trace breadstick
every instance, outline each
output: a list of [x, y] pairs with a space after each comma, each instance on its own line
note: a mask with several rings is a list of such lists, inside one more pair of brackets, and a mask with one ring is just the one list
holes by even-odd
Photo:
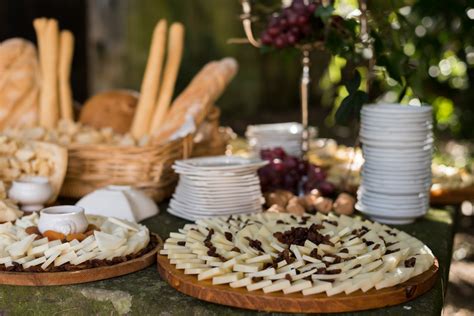
[[157, 131], [161, 125], [168, 109], [172, 98], [178, 72], [180, 67], [182, 56], [184, 41], [184, 26], [180, 23], [173, 23], [170, 28], [169, 33], [169, 39], [166, 64], [165, 66], [162, 85], [160, 89], [159, 97], [156, 105], [149, 132], [151, 134]]
[[40, 99], [40, 125], [47, 128], [54, 128], [57, 122], [59, 113], [58, 104], [57, 81], [58, 44], [58, 24], [56, 20], [52, 19], [47, 21], [45, 26], [41, 26], [42, 22], [36, 22], [37, 31], [39, 34], [38, 39], [40, 43], [40, 54], [42, 79]]
[[60, 33], [59, 54], [59, 67], [58, 71], [59, 81], [60, 117], [68, 121], [73, 121], [73, 101], [71, 88], [70, 83], [70, 78], [71, 64], [73, 56], [74, 44], [74, 36], [70, 31], [66, 30]]
[[140, 93], [140, 97], [133, 120], [131, 129], [131, 133], [137, 140], [147, 133], [148, 133], [155, 104], [160, 83], [160, 79], [165, 49], [167, 24], [166, 20], [160, 20], [155, 27], [149, 55]]
[[44, 72], [44, 64], [45, 50], [44, 52], [45, 46], [45, 37], [44, 39], [46, 29], [47, 19], [45, 18], [38, 18], [33, 21], [33, 23], [37, 37], [38, 53], [39, 54], [40, 70], [42, 72]]

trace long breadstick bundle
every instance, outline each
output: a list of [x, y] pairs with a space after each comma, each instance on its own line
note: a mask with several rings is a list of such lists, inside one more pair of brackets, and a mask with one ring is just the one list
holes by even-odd
[[165, 51], [166, 35], [167, 24], [166, 20], [160, 20], [155, 27], [145, 72], [141, 87], [139, 102], [132, 122], [131, 133], [137, 140], [148, 133], [150, 127], [151, 119], [156, 101], [160, 83], [160, 79], [164, 56]]
[[169, 35], [169, 39], [167, 55], [167, 59], [164, 71], [163, 80], [155, 110], [150, 127], [150, 134], [157, 132], [161, 125], [171, 102], [177, 77], [181, 62], [184, 43], [184, 26], [180, 23], [173, 23], [170, 28]]
[[236, 61], [231, 58], [226, 58], [218, 62], [211, 62], [204, 66], [185, 89], [174, 101], [164, 120], [164, 123], [158, 131], [152, 135], [155, 143], [162, 143], [168, 141], [185, 123], [189, 116], [193, 119], [195, 126], [199, 126], [203, 121], [210, 110], [212, 106], [222, 93], [227, 85], [236, 74], [238, 66]]
[[59, 89], [60, 111], [60, 118], [72, 122], [73, 120], [73, 101], [72, 92], [70, 84], [70, 79], [71, 65], [73, 56], [74, 44], [74, 36], [69, 30], [65, 30], [60, 33], [59, 50], [59, 69], [58, 73], [59, 81]]
[[48, 128], [54, 128], [57, 123], [59, 115], [57, 81], [58, 76], [57, 72], [59, 37], [59, 32], [57, 20], [51, 19], [47, 20], [43, 19], [35, 19], [34, 24], [37, 36], [40, 54], [41, 73], [42, 79], [40, 98], [40, 109], [39, 122], [41, 126]]

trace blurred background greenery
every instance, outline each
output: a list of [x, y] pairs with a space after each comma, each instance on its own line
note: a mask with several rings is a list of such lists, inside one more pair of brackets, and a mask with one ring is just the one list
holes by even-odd
[[[263, 54], [257, 49], [247, 44], [229, 44], [230, 39], [244, 37], [239, 17], [241, 10], [239, 0], [69, 0], [8, 0], [0, 3], [0, 39], [20, 35], [35, 40], [31, 20], [39, 15], [58, 18], [62, 26], [73, 30], [77, 40], [73, 72], [74, 97], [81, 102], [94, 93], [104, 89], [117, 88], [139, 89], [147, 57], [153, 27], [160, 18], [182, 22], [186, 27], [186, 43], [183, 61], [177, 84], [176, 94], [180, 92], [200, 68], [210, 60], [232, 55], [240, 62], [240, 71], [218, 103], [222, 110], [222, 122], [242, 134], [247, 124], [300, 120], [299, 93], [300, 59], [297, 53], [275, 53]], [[422, 102], [434, 105], [438, 139], [457, 139], [469, 142], [474, 138], [474, 89], [474, 4], [467, 0], [443, 1], [417, 0], [368, 0], [368, 8], [380, 31], [391, 45], [387, 57], [392, 65], [389, 72], [378, 71], [377, 76], [381, 76], [373, 88], [380, 92], [377, 100], [396, 102], [401, 91], [405, 92], [402, 102], [416, 104]], [[326, 52], [316, 51], [312, 53], [310, 123], [318, 127], [322, 137], [334, 137], [343, 142], [352, 144], [357, 133], [356, 129], [334, 125], [333, 114], [347, 92], [341, 83], [356, 66], [365, 77], [364, 68], [338, 56], [332, 56]], [[357, 0], [338, 0], [333, 4], [341, 15], [355, 14], [357, 7]], [[397, 73], [406, 75], [409, 81], [400, 83], [395, 81]], [[252, 0], [256, 4], [267, 4], [278, 0]]]

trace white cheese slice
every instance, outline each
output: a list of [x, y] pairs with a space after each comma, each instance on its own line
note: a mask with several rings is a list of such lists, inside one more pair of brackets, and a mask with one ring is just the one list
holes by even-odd
[[205, 261], [200, 259], [196, 259], [198, 258], [194, 259], [172, 259], [171, 258], [170, 263], [175, 265], [177, 264], [184, 263], [205, 263]]
[[49, 247], [48, 243], [45, 243], [43, 244], [29, 249], [27, 253], [30, 256], [34, 256], [43, 255], [44, 253]]
[[70, 249], [70, 247], [69, 243], [63, 243], [56, 246], [52, 247], [50, 247], [44, 253], [44, 254], [47, 258], [49, 257], [57, 251], [58, 251], [62, 252]]
[[273, 268], [267, 268], [267, 269], [252, 273], [249, 273], [248, 276], [251, 277], [264, 277], [271, 276], [276, 274], [276, 270]]
[[32, 247], [35, 247], [40, 246], [44, 244], [47, 244], [49, 240], [47, 239], [49, 238], [45, 237], [37, 240], [34, 240], [32, 243]]
[[6, 248], [6, 249], [11, 256], [20, 256], [25, 254], [28, 250], [35, 239], [37, 235], [36, 234], [32, 234], [27, 236], [21, 240], [12, 244]]
[[304, 296], [315, 294], [322, 293], [332, 288], [332, 283], [330, 282], [320, 281], [314, 280], [311, 287], [307, 288], [302, 290], [303, 295], [306, 295]]
[[138, 232], [139, 230], [137, 226], [138, 226], [137, 224], [127, 221], [112, 217], [110, 217], [109, 216], [108, 221], [113, 223], [117, 225], [132, 231]]
[[225, 284], [230, 283], [237, 281], [243, 277], [243, 273], [239, 272], [235, 272], [237, 273], [230, 273], [219, 276], [213, 277], [212, 282], [213, 285], [221, 284]]
[[291, 283], [290, 281], [285, 279], [281, 279], [274, 282], [270, 285], [263, 288], [263, 292], [266, 293], [270, 293], [279, 291], [283, 291], [283, 290], [288, 288], [291, 287]]
[[197, 255], [195, 254], [170, 254], [169, 253], [168, 258], [173, 259], [192, 259], [197, 258]]
[[227, 273], [228, 271], [227, 269], [223, 269], [219, 267], [214, 268], [208, 269], [208, 270], [203, 272], [198, 275], [198, 279], [199, 281], [213, 278], [213, 277]]
[[[82, 250], [85, 252], [89, 252], [98, 247], [98, 242], [96, 241], [94, 241], [90, 243], [83, 247]], [[110, 250], [112, 250], [111, 248]]]
[[110, 250], [114, 250], [120, 247], [124, 244], [126, 243], [126, 238], [123, 238], [119, 237], [99, 231], [94, 231], [95, 240], [96, 240], [98, 248], [102, 251]]
[[77, 257], [76, 253], [72, 251], [69, 252], [65, 254], [63, 254], [55, 259], [54, 264], [56, 266], [60, 266], [64, 264], [69, 262]]
[[261, 264], [244, 264], [238, 263], [233, 266], [233, 270], [237, 272], [242, 272], [251, 273], [259, 271]]
[[233, 282], [228, 285], [233, 288], [238, 288], [246, 286], [251, 284], [252, 282], [251, 278], [249, 277], [247, 277]]
[[284, 294], [288, 294], [303, 291], [301, 290], [307, 289], [312, 287], [312, 282], [307, 280], [298, 280], [294, 282], [293, 282], [290, 287], [283, 289]]
[[33, 260], [23, 263], [23, 265], [22, 265], [24, 269], [28, 269], [30, 267], [38, 265], [44, 263], [46, 261], [46, 257], [42, 256], [42, 257], [37, 258]]
[[276, 274], [265, 277], [265, 279], [274, 280], [283, 279], [287, 278], [287, 274], [288, 275], [292, 277], [296, 275], [296, 271], [297, 270], [293, 269], [291, 270]]
[[61, 253], [61, 251], [60, 250], [56, 250], [55, 252], [51, 254], [47, 260], [41, 265], [41, 268], [44, 270], [46, 270], [47, 266], [48, 268], [50, 264], [54, 262], [54, 261]]
[[202, 263], [180, 263], [176, 265], [176, 269], [180, 269], [185, 270], [183, 269], [201, 268], [205, 268], [209, 269], [210, 268], [209, 265]]
[[89, 253], [85, 253], [82, 255], [78, 256], [70, 261], [72, 265], [78, 265], [83, 263], [89, 260], [90, 260], [96, 256], [96, 253], [94, 252], [87, 252]]
[[36, 259], [32, 256], [27, 256], [13, 260], [15, 262], [19, 264], [23, 264], [27, 262]]
[[270, 254], [265, 254], [248, 259], [244, 262], [248, 264], [254, 263], [258, 263], [271, 262], [272, 260], [272, 258]]
[[326, 290], [326, 294], [329, 296], [332, 296], [340, 293], [343, 292], [352, 285], [352, 281], [350, 280], [345, 280], [347, 281], [339, 282], [337, 281], [333, 283], [331, 288]]
[[293, 282], [294, 281], [298, 280], [303, 279], [316, 273], [318, 269], [316, 268], [317, 269], [310, 270], [303, 273], [298, 274], [292, 277]]
[[268, 280], [263, 280], [261, 281], [247, 285], [246, 287], [248, 291], [253, 291], [258, 290], [271, 285], [272, 283], [272, 281]]
[[187, 268], [189, 269], [185, 269], [184, 273], [188, 275], [191, 274], [191, 275], [195, 274], [199, 274], [204, 272], [208, 270], [208, 268]]

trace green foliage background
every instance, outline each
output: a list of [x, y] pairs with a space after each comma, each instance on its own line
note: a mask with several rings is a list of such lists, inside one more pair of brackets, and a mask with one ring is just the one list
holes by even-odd
[[[257, 123], [299, 120], [299, 89], [300, 61], [298, 53], [287, 52], [264, 54], [249, 45], [229, 44], [228, 39], [244, 36], [238, 16], [241, 12], [239, 0], [183, 0], [177, 1], [155, 0], [136, 0], [127, 2], [127, 45], [125, 86], [138, 89], [146, 61], [151, 34], [156, 21], [161, 18], [183, 22], [186, 27], [186, 47], [176, 92], [181, 91], [203, 64], [210, 60], [230, 56], [236, 57], [240, 64], [240, 72], [218, 103], [223, 111], [222, 121], [242, 133], [248, 123]], [[407, 1], [378, 1], [368, 1], [369, 9], [380, 33], [385, 35], [385, 43], [391, 43], [392, 47], [386, 47], [388, 71], [378, 68], [373, 100], [396, 101], [403, 91], [402, 102], [425, 102], [434, 105], [439, 138], [455, 138], [472, 140], [474, 136], [472, 125], [474, 121], [474, 91], [472, 87], [474, 80], [474, 24], [467, 11], [474, 6], [466, 1], [431, 1], [427, 0]], [[352, 141], [356, 132], [354, 128], [335, 126], [333, 117], [336, 109], [347, 93], [343, 85], [344, 79], [352, 76], [354, 67], [362, 73], [362, 88], [367, 74], [365, 67], [326, 52], [313, 52], [312, 57], [312, 73], [310, 123], [319, 127], [321, 135]], [[342, 10], [357, 5], [356, 1], [335, 1], [336, 10]], [[410, 77], [410, 84], [396, 82], [398, 72]], [[258, 4], [265, 4], [269, 1], [254, 0]]]

